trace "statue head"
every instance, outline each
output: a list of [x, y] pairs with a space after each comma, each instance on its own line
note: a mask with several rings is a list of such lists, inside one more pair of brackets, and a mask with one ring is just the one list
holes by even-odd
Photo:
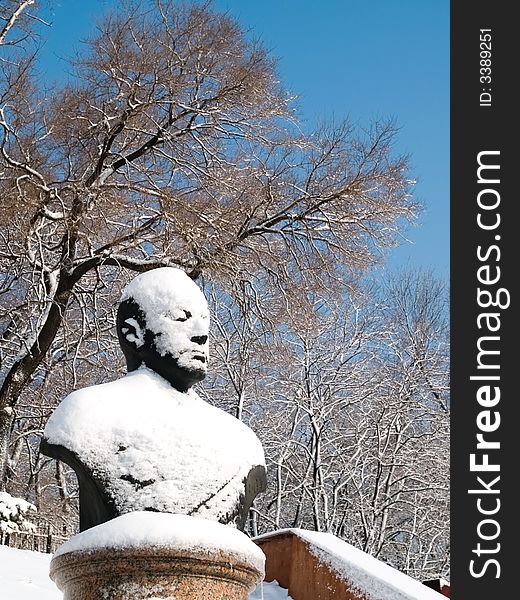
[[134, 278], [126, 287], [123, 292], [117, 315], [117, 330], [120, 346], [125, 356], [129, 372], [137, 369], [143, 364], [163, 377], [175, 388], [184, 392], [206, 376], [208, 356], [209, 311], [204, 295], [195, 283], [180, 269], [165, 267], [149, 271]]

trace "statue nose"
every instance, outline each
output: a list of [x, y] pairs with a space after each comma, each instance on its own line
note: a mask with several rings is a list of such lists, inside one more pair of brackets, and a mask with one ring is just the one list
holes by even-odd
[[191, 339], [191, 341], [201, 345], [204, 345], [206, 342], [208, 338], [208, 336], [206, 335], [203, 335], [199, 336], [193, 336]]

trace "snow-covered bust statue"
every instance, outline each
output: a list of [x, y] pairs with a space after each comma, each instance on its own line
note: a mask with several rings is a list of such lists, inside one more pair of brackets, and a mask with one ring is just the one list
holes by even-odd
[[145, 510], [198, 516], [243, 528], [252, 501], [266, 486], [265, 464], [262, 446], [252, 430], [235, 418], [203, 401], [191, 388], [205, 377], [207, 371], [209, 316], [207, 303], [200, 289], [183, 271], [173, 268], [161, 268], [137, 276], [124, 290], [117, 316], [118, 339], [127, 361], [128, 374], [119, 380], [75, 391], [64, 399], [48, 421], [41, 446], [42, 453], [68, 463], [77, 474], [80, 488], [80, 527], [82, 531], [128, 512]]

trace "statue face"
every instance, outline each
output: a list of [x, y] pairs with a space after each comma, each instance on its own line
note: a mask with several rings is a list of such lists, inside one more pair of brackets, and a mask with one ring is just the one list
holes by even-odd
[[209, 352], [208, 336], [209, 330], [209, 314], [206, 302], [188, 303], [181, 297], [174, 295], [169, 295], [164, 297], [157, 313], [149, 314], [145, 312], [146, 328], [153, 336], [153, 345], [159, 356], [169, 363], [173, 362], [178, 368], [194, 374], [199, 381], [204, 378], [207, 372], [207, 368]]
[[[133, 355], [138, 358], [137, 365], [143, 363], [166, 379], [179, 390], [184, 391], [205, 377], [207, 372], [208, 354], [209, 314], [207, 303], [201, 291], [187, 275], [178, 269], [170, 268], [162, 268], [143, 274], [134, 279], [125, 289], [122, 299], [122, 307], [127, 304], [125, 315], [121, 318], [119, 335], [124, 351], [130, 349]], [[132, 360], [129, 371], [137, 367]]]

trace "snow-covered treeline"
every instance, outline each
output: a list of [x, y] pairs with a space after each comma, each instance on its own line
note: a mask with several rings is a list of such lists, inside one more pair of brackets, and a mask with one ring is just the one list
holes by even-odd
[[[449, 338], [446, 287], [429, 273], [407, 272], [389, 279], [383, 284], [369, 285], [334, 304], [321, 301], [319, 295], [302, 299], [299, 311], [291, 316], [270, 335], [265, 333], [265, 321], [253, 319], [253, 310], [216, 309], [213, 350], [213, 378], [203, 386], [206, 397], [245, 420], [259, 435], [266, 451], [269, 485], [267, 493], [258, 499], [252, 525], [254, 534], [293, 526], [332, 533], [418, 579], [423, 580], [449, 574]], [[261, 308], [267, 315], [275, 313], [265, 304]]]

